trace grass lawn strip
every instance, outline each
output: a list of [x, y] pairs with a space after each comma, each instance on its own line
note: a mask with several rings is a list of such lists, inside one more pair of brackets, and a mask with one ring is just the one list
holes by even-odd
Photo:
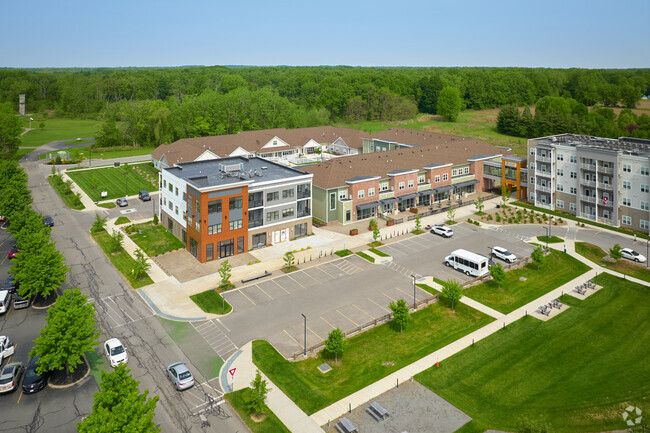
[[357, 252], [356, 254], [372, 263], [376, 262], [375, 261], [375, 259], [367, 254], [366, 254], [362, 252]]
[[566, 295], [561, 300], [572, 307], [548, 322], [525, 317], [442, 362], [439, 368], [431, 368], [417, 375], [416, 379], [473, 418], [473, 428], [467, 427], [462, 431], [483, 431], [488, 428], [514, 432], [517, 421], [522, 417], [547, 423], [553, 432], [596, 432], [626, 429], [620, 416], [628, 405], [637, 406], [646, 414], [650, 411], [650, 365], [647, 361], [650, 356], [650, 322], [646, 309], [650, 302], [650, 290], [646, 287], [603, 273], [594, 280], [604, 288], [582, 301]]
[[[150, 257], [154, 257], [163, 253], [176, 250], [186, 246], [170, 232], [160, 225], [154, 225], [149, 222], [145, 222], [128, 227], [129, 236], [138, 246], [143, 251]], [[133, 231], [130, 230], [132, 226]]]
[[[491, 322], [492, 318], [463, 304], [458, 305], [455, 313], [438, 302], [412, 314], [413, 321], [407, 330], [401, 333], [390, 324], [384, 324], [350, 338], [339, 366], [321, 351], [317, 357], [298, 362], [289, 362], [266, 341], [253, 341], [253, 359], [256, 365], [306, 413], [311, 414], [355, 392], [475, 330]], [[324, 362], [330, 364], [333, 369], [323, 376], [316, 368]]]
[[228, 314], [232, 309], [231, 305], [223, 299], [221, 295], [213, 290], [210, 290], [190, 296], [190, 299], [206, 313], [219, 314]]
[[121, 249], [120, 253], [113, 255], [109, 246], [110, 236], [106, 231], [90, 234], [93, 238], [100, 246], [111, 262], [116, 268], [127, 280], [133, 288], [139, 288], [154, 283], [149, 276], [141, 280], [134, 278], [131, 272], [134, 268], [136, 263], [134, 259], [123, 249]]
[[127, 217], [121, 216], [117, 218], [115, 222], [115, 225], [120, 225], [125, 224], [130, 222], [130, 219]]
[[48, 181], [53, 188], [61, 198], [66, 206], [72, 209], [77, 210], [81, 210], [86, 209], [82, 202], [78, 202], [73, 194], [67, 195], [64, 190], [65, 186], [58, 184], [52, 176], [48, 176]]
[[383, 257], [390, 257], [390, 254], [388, 254], [375, 248], [370, 248], [369, 251], [378, 256]]
[[[526, 304], [586, 272], [590, 269], [587, 265], [565, 253], [555, 250], [551, 250], [550, 254], [545, 257], [545, 263], [538, 269], [535, 263], [528, 264], [523, 267], [506, 272], [506, 277], [499, 288], [497, 283], [492, 280], [469, 288], [464, 291], [464, 295], [502, 313], [506, 314]], [[527, 281], [521, 281], [520, 277], [525, 277]]]
[[[128, 173], [128, 195], [137, 195], [140, 190], [146, 190], [150, 192], [157, 191], [158, 174], [151, 164], [135, 164], [127, 166], [129, 168], [117, 167], [111, 167], [87, 170], [68, 171], [66, 174], [94, 201], [119, 198], [125, 196], [126, 186], [126, 178], [125, 173]], [[108, 193], [107, 197], [102, 198], [101, 195], [102, 190]]]
[[245, 388], [235, 392], [226, 394], [225, 397], [247, 426], [253, 433], [291, 433], [290, 431], [266, 405], [263, 412], [267, 415], [263, 422], [256, 422], [251, 419], [251, 410], [246, 407], [246, 398], [251, 388]]
[[645, 281], [650, 282], [650, 270], [645, 267], [645, 264], [637, 264], [626, 259], [620, 259], [615, 263], [609, 262], [602, 260], [608, 254], [598, 246], [589, 243], [581, 242], [575, 242], [575, 248], [576, 252], [593, 262], [608, 269]]
[[345, 257], [354, 253], [350, 250], [348, 249], [345, 249], [336, 251], [334, 253], [340, 257]]
[[555, 236], [550, 236], [550, 237], [543, 235], [545, 236], [537, 236], [537, 240], [543, 243], [559, 243], [566, 242], [562, 238]]

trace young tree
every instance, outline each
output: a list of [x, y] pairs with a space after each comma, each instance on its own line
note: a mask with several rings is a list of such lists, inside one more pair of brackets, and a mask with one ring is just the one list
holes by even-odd
[[49, 231], [31, 233], [29, 237], [22, 237], [21, 244], [22, 250], [17, 254], [14, 272], [16, 280], [20, 284], [17, 291], [21, 296], [33, 298], [39, 296], [46, 298], [54, 291], [58, 289], [65, 280], [65, 275], [70, 268], [65, 266], [65, 260], [62, 254], [56, 249], [55, 242], [49, 241]]
[[501, 287], [501, 284], [505, 278], [506, 274], [504, 269], [500, 262], [496, 264], [496, 265], [491, 267], [490, 270], [490, 274], [493, 280], [497, 283], [499, 288]]
[[338, 356], [342, 355], [347, 345], [347, 341], [345, 340], [343, 332], [338, 328], [332, 330], [329, 334], [327, 339], [325, 343], [325, 349], [330, 353], [335, 355], [335, 362], [339, 361], [338, 360]]
[[101, 371], [102, 385], [100, 391], [94, 393], [93, 412], [77, 425], [77, 432], [82, 433], [106, 433], [123, 432], [146, 433], [156, 433], [161, 431], [153, 420], [155, 407], [159, 399], [158, 395], [148, 399], [149, 389], [140, 394], [138, 387], [139, 382], [132, 377], [125, 364], [120, 364], [112, 372], [108, 373]]
[[442, 285], [442, 297], [446, 299], [450, 304], [451, 309], [454, 310], [455, 309], [455, 305], [459, 302], [463, 295], [463, 288], [462, 284], [458, 281], [452, 279], [445, 281]]
[[102, 217], [97, 213], [96, 212], [95, 217], [95, 218], [91, 227], [91, 232], [95, 233], [100, 232], [104, 230], [107, 222], [107, 217]]
[[400, 332], [413, 320], [409, 313], [409, 309], [404, 299], [400, 299], [396, 302], [392, 302], [388, 305], [393, 314], [393, 323], [400, 328]]
[[545, 261], [545, 257], [541, 246], [539, 246], [532, 251], [531, 256], [531, 257], [533, 261], [536, 265], [538, 269], [543, 265]]
[[48, 369], [61, 370], [65, 368], [66, 374], [73, 373], [77, 366], [83, 363], [83, 357], [85, 352], [93, 350], [94, 346], [98, 343], [97, 339], [101, 333], [97, 328], [95, 321], [95, 311], [94, 304], [87, 303], [87, 297], [81, 294], [78, 288], [65, 291], [63, 295], [58, 297], [55, 304], [49, 308], [45, 326], [41, 329], [40, 334], [34, 341], [34, 346], [28, 356], [41, 356], [37, 372], [41, 374]]
[[483, 199], [480, 197], [478, 197], [474, 202], [474, 204], [477, 210], [477, 213], [482, 213], [483, 210], [485, 205]]
[[124, 238], [124, 237], [123, 233], [119, 230], [113, 230], [113, 231], [110, 242], [110, 248], [113, 253], [118, 252], [122, 249]]
[[251, 381], [248, 396], [246, 400], [246, 406], [255, 413], [259, 414], [263, 413], [267, 395], [270, 390], [267, 381], [261, 378], [261, 373], [258, 368], [256, 372], [255, 378]]
[[442, 116], [447, 121], [455, 122], [462, 108], [462, 100], [458, 89], [450, 86], [447, 86], [442, 89], [438, 97], [436, 108], [436, 112]]
[[501, 193], [503, 205], [505, 207], [510, 198], [510, 193], [509, 189], [505, 183], [504, 182], [501, 186]]
[[376, 226], [375, 226], [372, 233], [374, 243], [375, 242], [377, 242], [380, 237], [380, 231], [378, 227]]
[[611, 258], [615, 260], [620, 260], [618, 259], [622, 258], [621, 247], [619, 244], [615, 244], [614, 246], [609, 249], [609, 254]]
[[449, 206], [447, 213], [447, 220], [450, 221], [454, 221], [455, 215], [455, 210], [450, 207]]
[[285, 254], [283, 260], [284, 258], [285, 265], [286, 267], [290, 267], [294, 266], [295, 262], [295, 257], [292, 251], [287, 251]]
[[231, 274], [232, 266], [230, 265], [228, 260], [224, 260], [218, 270], [219, 276], [220, 274], [221, 282], [220, 287], [223, 288], [228, 287], [230, 283]]
[[142, 250], [136, 249], [134, 252], [136, 262], [134, 270], [134, 276], [139, 279], [146, 277], [147, 273], [151, 267], [151, 263], [149, 263], [148, 259], [145, 255]]
[[418, 233], [421, 229], [421, 217], [419, 213], [417, 213], [415, 219], [415, 231], [418, 231]]

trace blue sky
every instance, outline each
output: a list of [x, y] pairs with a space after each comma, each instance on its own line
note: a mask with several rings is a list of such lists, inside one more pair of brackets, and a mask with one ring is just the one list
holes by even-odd
[[0, 15], [0, 67], [77, 67], [215, 65], [308, 65], [411, 66], [497, 66], [613, 68], [650, 67], [650, 0], [476, 1], [365, 0], [295, 1], [142, 0], [80, 1], [4, 0]]

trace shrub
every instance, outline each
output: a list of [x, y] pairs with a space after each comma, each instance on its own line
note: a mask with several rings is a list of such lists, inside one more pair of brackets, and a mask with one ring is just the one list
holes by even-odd
[[60, 155], [57, 155], [55, 159], [55, 163], [57, 164], [61, 164], [62, 162]]
[[497, 222], [501, 222], [501, 218], [499, 214], [496, 214], [495, 217], [495, 221]]
[[159, 223], [159, 219], [157, 214], [154, 214], [153, 221], [153, 225], [157, 225]]

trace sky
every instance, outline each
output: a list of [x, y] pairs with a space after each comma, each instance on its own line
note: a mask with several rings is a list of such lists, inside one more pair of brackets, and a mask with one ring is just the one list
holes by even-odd
[[114, 0], [108, 1], [80, 0], [2, 0], [0, 11], [0, 67], [26, 68], [43, 67], [104, 67], [214, 65], [280, 65], [303, 66], [328, 65], [373, 66], [504, 66], [568, 68], [650, 68], [650, 0], [543, 0], [539, 1], [471, 0], [374, 0], [233, 1], [207, 0]]

